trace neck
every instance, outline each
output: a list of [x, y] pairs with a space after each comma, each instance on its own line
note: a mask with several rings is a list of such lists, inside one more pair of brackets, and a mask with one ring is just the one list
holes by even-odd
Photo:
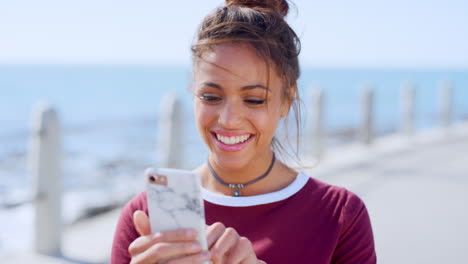
[[[260, 177], [268, 172], [267, 177], [271, 172], [270, 166], [275, 166], [273, 159], [275, 154], [271, 151], [266, 154], [262, 155], [259, 154], [256, 159], [250, 161], [242, 167], [232, 167], [227, 164], [221, 165], [214, 159], [210, 156], [207, 163], [211, 166], [212, 171], [218, 176], [218, 178], [227, 183], [238, 184], [244, 184], [254, 180]], [[212, 174], [213, 179], [217, 178], [213, 176]]]
[[[247, 196], [263, 194], [279, 190], [290, 184], [295, 178], [297, 174], [295, 171], [287, 167], [280, 161], [276, 160], [269, 174], [264, 178], [248, 186], [244, 187], [241, 191], [241, 196]], [[268, 169], [271, 163], [274, 154], [271, 151], [269, 156], [260, 160], [257, 160], [244, 168], [235, 169], [220, 166], [210, 158], [209, 161], [215, 172], [224, 182], [235, 184], [245, 184], [263, 175]], [[203, 187], [213, 192], [231, 196], [233, 195], [233, 189], [218, 182], [209, 170], [206, 163], [194, 171], [196, 173], [201, 176]]]

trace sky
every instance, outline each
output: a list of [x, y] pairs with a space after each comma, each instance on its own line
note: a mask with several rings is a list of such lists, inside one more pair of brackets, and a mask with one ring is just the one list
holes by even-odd
[[[139, 64], [162, 65], [190, 65], [190, 47], [197, 27], [203, 17], [214, 8], [223, 4], [222, 0], [180, 1], [144, 0], [82, 0], [78, 1], [52, 0], [0, 0], [0, 64]], [[287, 20], [302, 40], [301, 63], [306, 66], [329, 67], [383, 67], [468, 68], [468, 0], [331, 0], [327, 1], [309, 0], [294, 0], [298, 12], [291, 10]]]

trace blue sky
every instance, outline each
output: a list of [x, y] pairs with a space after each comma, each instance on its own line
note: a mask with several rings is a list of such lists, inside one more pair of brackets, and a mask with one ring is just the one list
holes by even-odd
[[[219, 0], [190, 1], [134, 0], [85, 0], [75, 1], [53, 0], [0, 0], [0, 63], [16, 63], [133, 64], [185, 65], [190, 63], [189, 47], [198, 24], [205, 14], [224, 2]], [[303, 65], [326, 67], [393, 67], [468, 68], [468, 0], [353, 0], [320, 1], [316, 0], [295, 0], [298, 12], [292, 11], [288, 17], [289, 22], [301, 37], [303, 46], [301, 61]]]

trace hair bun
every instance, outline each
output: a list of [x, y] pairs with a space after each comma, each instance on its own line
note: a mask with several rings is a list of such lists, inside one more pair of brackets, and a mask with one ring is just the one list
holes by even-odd
[[289, 8], [289, 6], [286, 0], [226, 0], [226, 6], [239, 6], [251, 8], [262, 8], [271, 9], [278, 13], [282, 16], [284, 17], [288, 14]]

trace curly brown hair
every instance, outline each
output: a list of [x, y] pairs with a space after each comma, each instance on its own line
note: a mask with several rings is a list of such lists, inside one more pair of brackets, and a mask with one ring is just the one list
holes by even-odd
[[[295, 156], [297, 157], [299, 144], [300, 124], [300, 99], [297, 87], [297, 83], [300, 73], [298, 58], [300, 51], [300, 41], [297, 35], [284, 19], [289, 12], [289, 5], [287, 1], [283, 0], [226, 0], [225, 6], [219, 7], [205, 17], [200, 25], [195, 42], [191, 47], [193, 64], [196, 68], [196, 62], [201, 59], [206, 52], [212, 51], [216, 45], [227, 43], [238, 43], [247, 44], [254, 48], [259, 57], [263, 59], [269, 69], [271, 64], [283, 81], [283, 87], [282, 98], [286, 100], [293, 109], [296, 123], [296, 147]], [[274, 138], [272, 144], [274, 148], [282, 152], [286, 149]]]

